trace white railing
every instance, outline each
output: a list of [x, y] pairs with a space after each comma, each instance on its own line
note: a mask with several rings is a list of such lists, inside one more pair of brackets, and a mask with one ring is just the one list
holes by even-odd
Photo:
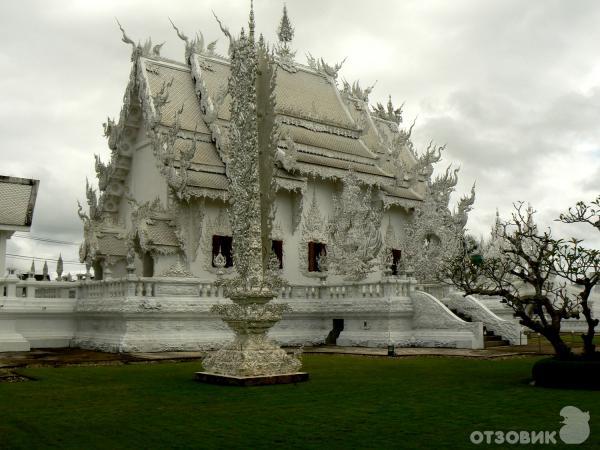
[[20, 280], [16, 277], [0, 278], [0, 297], [23, 298], [46, 298], [50, 299], [71, 298], [76, 298], [79, 282], [54, 281]]
[[291, 299], [295, 298], [314, 299], [324, 299], [369, 298], [396, 297], [408, 297], [414, 289], [414, 282], [409, 279], [391, 279], [375, 282], [353, 283], [340, 283], [321, 285], [290, 285], [282, 288], [279, 297], [281, 299]]
[[[112, 279], [68, 282], [46, 281], [22, 281], [15, 278], [0, 279], [0, 296], [39, 298], [75, 298], [87, 300], [135, 297], [179, 297], [224, 298], [223, 288], [213, 281], [209, 281], [196, 278], [142, 277], [130, 275], [125, 277]], [[289, 285], [282, 288], [278, 295], [279, 299], [309, 299], [313, 300], [382, 298], [387, 297], [409, 297], [414, 290], [415, 284], [413, 280], [405, 278], [392, 278], [376, 282], [340, 283], [317, 285]]]
[[447, 285], [439, 283], [434, 284], [418, 284], [417, 289], [425, 292], [432, 295], [438, 299], [442, 299], [448, 295], [449, 295], [451, 288]]

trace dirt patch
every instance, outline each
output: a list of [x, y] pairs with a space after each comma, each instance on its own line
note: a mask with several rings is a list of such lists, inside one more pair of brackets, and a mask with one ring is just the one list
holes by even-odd
[[33, 379], [25, 376], [13, 371], [0, 369], [0, 383], [12, 383], [28, 381], [32, 381]]
[[29, 352], [12, 352], [0, 353], [0, 368], [11, 369], [29, 367], [59, 367], [73, 365], [95, 365], [118, 364], [126, 364], [140, 359], [127, 354], [109, 353], [79, 349], [63, 348], [61, 349], [36, 349]]
[[35, 349], [29, 352], [8, 352], [0, 353], [0, 371], [7, 371], [25, 368], [83, 366], [95, 366], [156, 363], [163, 362], [177, 362], [199, 360], [205, 356], [205, 352], [173, 352], [151, 353], [110, 353], [72, 348], [61, 348], [57, 349]]

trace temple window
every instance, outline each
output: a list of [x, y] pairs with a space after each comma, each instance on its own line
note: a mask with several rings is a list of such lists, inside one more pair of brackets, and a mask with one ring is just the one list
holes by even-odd
[[279, 262], [279, 269], [283, 269], [283, 241], [281, 240], [272, 240], [272, 244], [271, 248], [273, 252], [274, 252]]
[[399, 265], [401, 258], [401, 250], [397, 249], [391, 249], [392, 257], [392, 266], [391, 264], [392, 275], [398, 275], [399, 269]]
[[213, 235], [212, 240], [212, 267], [216, 267], [214, 262], [215, 258], [220, 252], [224, 256], [226, 261], [225, 268], [233, 267], [232, 248], [232, 236]]
[[97, 281], [103, 280], [103, 267], [100, 261], [97, 260], [93, 262], [94, 278], [94, 280]]
[[321, 268], [320, 261], [321, 256], [325, 256], [327, 252], [325, 243], [313, 242], [312, 241], [308, 243], [308, 272], [322, 272]]
[[154, 275], [154, 260], [152, 256], [149, 252], [145, 252], [142, 259], [142, 271], [143, 277], [153, 277]]

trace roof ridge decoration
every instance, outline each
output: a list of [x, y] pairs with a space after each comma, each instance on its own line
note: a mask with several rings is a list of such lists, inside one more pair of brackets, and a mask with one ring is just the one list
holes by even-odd
[[202, 73], [203, 70], [212, 70], [207, 68], [202, 65], [198, 58], [190, 58], [191, 72], [195, 81], [195, 91], [200, 103], [200, 107], [203, 114], [203, 119], [211, 132], [212, 139], [223, 162], [227, 165], [229, 159], [228, 150], [224, 144], [226, 140], [218, 120], [218, 114], [220, 109], [228, 94], [227, 86], [213, 96], [211, 96], [205, 83]]
[[102, 216], [101, 215], [102, 209], [101, 198], [99, 202], [95, 189], [90, 186], [89, 181], [86, 176], [86, 197], [89, 210], [89, 215], [84, 212], [81, 203], [77, 200], [78, 208], [78, 214], [81, 220], [86, 221], [100, 221]]
[[100, 212], [112, 217], [113, 222], [117, 220], [116, 213], [116, 201], [121, 197], [125, 190], [122, 172], [128, 171], [137, 129], [137, 125], [130, 122], [138, 120], [140, 111], [144, 120], [152, 130], [160, 120], [160, 107], [168, 103], [168, 90], [173, 81], [164, 82], [162, 88], [152, 97], [143, 68], [143, 58], [160, 58], [160, 51], [163, 44], [153, 45], [151, 39], [146, 40], [144, 45], [134, 43], [117, 19], [117, 23], [122, 34], [122, 41], [132, 46], [132, 52], [131, 59], [133, 63], [123, 99], [123, 105], [120, 112], [118, 122], [108, 116], [107, 121], [103, 124], [104, 134], [108, 139], [108, 145], [111, 150], [110, 163], [104, 164], [97, 155], [95, 166], [100, 193], [97, 203]]
[[[412, 131], [415, 124], [414, 121], [407, 131], [396, 126], [392, 138], [386, 133], [376, 129], [377, 136], [381, 145], [387, 150], [382, 166], [386, 170], [392, 173], [396, 177], [396, 186], [408, 187], [413, 186], [420, 181], [424, 181], [424, 176], [428, 176], [433, 172], [433, 168], [429, 169], [429, 164], [433, 164], [439, 160], [435, 160], [434, 155], [435, 148], [431, 142], [426, 151], [420, 156], [417, 155], [411, 140]], [[415, 164], [410, 169], [402, 159], [402, 153], [406, 148], [415, 161]], [[429, 175], [424, 175], [426, 168]], [[420, 163], [418, 158], [423, 158]]]
[[351, 84], [346, 80], [342, 78], [342, 82], [343, 86], [342, 92], [355, 99], [360, 100], [364, 102], [368, 102], [369, 96], [375, 87], [377, 83], [377, 81], [370, 86], [363, 89], [360, 85], [360, 81], [358, 79]]
[[160, 90], [151, 96], [152, 100], [156, 113], [157, 118], [156, 123], [160, 123], [162, 113], [161, 111], [164, 106], [169, 103], [169, 90], [173, 84], [174, 80], [173, 76], [170, 81], [163, 81]]
[[122, 40], [123, 42], [132, 46], [132, 50], [131, 61], [135, 61], [141, 56], [149, 56], [160, 57], [160, 53], [161, 49], [165, 42], [152, 46], [152, 39], [148, 38], [143, 45], [139, 41], [137, 45], [126, 33], [119, 21], [115, 18], [119, 28], [122, 33]]
[[461, 168], [457, 167], [452, 171], [452, 163], [446, 169], [444, 175], [438, 175], [432, 180], [430, 179], [427, 184], [427, 193], [431, 196], [438, 202], [447, 206], [449, 204], [450, 196], [458, 182], [458, 173]]
[[276, 159], [286, 171], [292, 172], [296, 169], [296, 165], [298, 158], [298, 151], [295, 143], [293, 139], [287, 134], [283, 142], [285, 143], [285, 151], [281, 150], [277, 152]]
[[433, 165], [441, 160], [441, 156], [446, 147], [445, 145], [441, 146], [437, 146], [431, 141], [425, 151], [421, 154], [417, 154], [415, 150], [412, 146], [408, 148], [416, 159], [416, 164], [408, 172], [405, 178], [412, 187], [416, 182], [421, 181], [430, 180], [433, 173]]
[[378, 118], [392, 122], [398, 125], [403, 121], [402, 115], [404, 104], [403, 102], [397, 109], [393, 106], [391, 95], [389, 95], [387, 105], [384, 107], [379, 101], [376, 106], [372, 108], [373, 115]]
[[468, 218], [468, 213], [472, 210], [476, 195], [475, 192], [476, 183], [474, 182], [471, 189], [470, 194], [467, 194], [460, 198], [458, 202], [457, 207], [453, 215], [456, 223], [460, 228], [464, 228], [466, 226]]
[[309, 67], [323, 76], [327, 78], [331, 78], [334, 82], [337, 80], [338, 74], [343, 65], [347, 59], [346, 56], [341, 62], [337, 63], [332, 66], [325, 62], [323, 58], [317, 58], [313, 57], [309, 51], [306, 56]]
[[309, 120], [288, 115], [281, 111], [278, 115], [279, 121], [284, 124], [301, 127], [311, 131], [320, 132], [357, 139], [360, 138], [362, 131], [358, 130], [354, 130], [324, 123], [322, 119], [314, 118], [314, 120]]
[[157, 167], [160, 172], [165, 178], [169, 187], [174, 195], [179, 199], [188, 201], [191, 195], [187, 187], [188, 170], [192, 164], [192, 160], [196, 152], [198, 140], [194, 134], [192, 141], [192, 146], [188, 149], [176, 150], [176, 144], [180, 131], [180, 117], [183, 111], [184, 105], [182, 104], [181, 108], [175, 112], [174, 125], [168, 128], [166, 133], [156, 130], [150, 131], [153, 148], [153, 152], [157, 160]]
[[294, 59], [297, 52], [291, 49], [290, 45], [293, 39], [294, 33], [295, 31], [289, 19], [287, 11], [287, 7], [284, 3], [282, 16], [277, 32], [279, 43], [275, 48], [275, 53], [277, 63], [282, 69], [292, 73], [298, 72]]
[[191, 56], [195, 53], [210, 56], [218, 56], [215, 51], [217, 42], [218, 40], [211, 41], [205, 45], [205, 40], [201, 31], [197, 31], [195, 38], [191, 40], [176, 26], [170, 18], [168, 19], [175, 30], [179, 38], [185, 42], [185, 62], [189, 65]]
[[[95, 169], [98, 181], [98, 186], [100, 191], [104, 191], [108, 184], [112, 175], [114, 174], [116, 170], [114, 162], [114, 158], [111, 158], [111, 162], [105, 165], [98, 154], [94, 154], [95, 162]], [[86, 188], [87, 191], [87, 185]]]

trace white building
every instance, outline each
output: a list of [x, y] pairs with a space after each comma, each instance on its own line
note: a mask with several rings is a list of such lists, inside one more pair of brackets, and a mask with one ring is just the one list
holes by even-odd
[[[275, 167], [276, 211], [271, 232], [274, 265], [289, 284], [278, 297], [294, 308], [273, 331], [273, 337], [285, 344], [387, 345], [483, 348], [483, 325], [514, 344], [520, 342], [521, 326], [499, 317], [473, 298], [461, 303], [441, 287], [420, 287], [431, 293], [420, 292], [416, 286], [434, 282], [439, 258], [456, 247], [474, 200], [474, 191], [461, 199], [454, 214], [448, 209], [449, 197], [457, 182], [457, 171], [448, 169], [443, 176], [432, 178], [433, 166], [440, 158], [441, 148], [430, 147], [418, 155], [410, 141], [410, 130], [401, 130], [402, 112], [392, 104], [369, 106], [370, 89], [337, 80], [340, 66], [310, 57], [307, 66], [295, 61], [291, 47], [292, 30], [285, 18], [280, 26], [276, 51], [275, 120], [279, 128], [278, 151]], [[230, 69], [229, 59], [215, 53], [213, 43], [205, 45], [202, 36], [190, 41], [177, 29], [185, 44], [185, 58], [179, 62], [160, 57], [160, 46], [136, 45], [123, 33], [124, 41], [132, 43], [132, 66], [120, 117], [103, 125], [113, 155], [107, 164], [96, 158], [99, 193], [87, 185], [88, 213], [80, 206], [85, 239], [80, 252], [81, 260], [94, 269], [95, 281], [81, 281], [71, 312], [57, 318], [72, 334], [71, 345], [115, 351], [186, 350], [212, 348], [230, 336], [224, 324], [208, 311], [215, 302], [227, 302], [216, 282], [235, 273], [228, 210], [228, 127], [232, 98], [227, 88]], [[451, 312], [439, 299], [449, 302], [475, 320], [467, 323]], [[52, 292], [50, 284], [43, 295]]]

